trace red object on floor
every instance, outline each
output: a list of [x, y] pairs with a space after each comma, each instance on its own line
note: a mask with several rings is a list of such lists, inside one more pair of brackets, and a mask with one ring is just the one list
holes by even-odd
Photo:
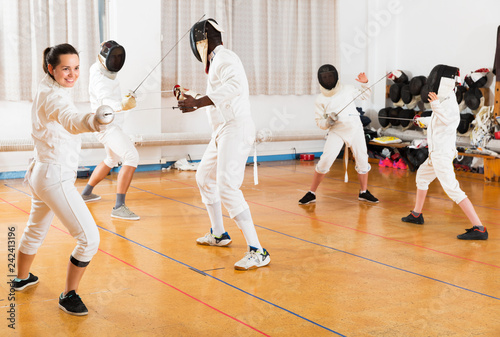
[[394, 165], [393, 163], [394, 168], [406, 170], [408, 168], [406, 164], [401, 157], [398, 161], [394, 161]]
[[500, 139], [500, 131], [498, 131], [494, 133], [494, 138], [496, 139]]
[[300, 156], [300, 160], [309, 161], [311, 161], [315, 159], [315, 155], [313, 154], [301, 154]]
[[384, 167], [388, 167], [392, 168], [393, 166], [393, 162], [388, 158], [383, 159], [385, 160], [380, 160], [379, 162], [379, 166]]

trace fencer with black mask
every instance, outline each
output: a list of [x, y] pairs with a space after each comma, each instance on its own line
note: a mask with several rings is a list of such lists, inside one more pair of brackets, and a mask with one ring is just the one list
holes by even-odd
[[422, 225], [424, 221], [422, 210], [430, 183], [437, 178], [446, 193], [454, 202], [458, 204], [473, 225], [466, 233], [458, 235], [457, 239], [468, 240], [484, 240], [488, 239], [488, 233], [482, 224], [466, 194], [461, 190], [454, 171], [453, 161], [457, 153], [456, 146], [456, 131], [460, 121], [460, 112], [454, 91], [459, 75], [459, 68], [443, 65], [437, 65], [432, 70], [428, 78], [429, 94], [429, 99], [433, 113], [430, 117], [422, 117], [417, 119], [417, 123], [420, 127], [427, 128], [427, 138], [429, 153], [427, 160], [418, 168], [416, 179], [417, 190], [415, 206], [409, 215], [402, 218], [402, 221]]
[[353, 100], [358, 96], [362, 99], [368, 99], [370, 92], [365, 84], [369, 83], [365, 73], [360, 73], [356, 80], [361, 83], [361, 89], [345, 84], [340, 83], [337, 69], [333, 65], [325, 64], [320, 67], [317, 74], [321, 93], [317, 97], [315, 103], [315, 120], [318, 127], [324, 130], [329, 130], [323, 153], [315, 169], [313, 180], [310, 190], [299, 201], [300, 206], [316, 202], [316, 190], [330, 169], [341, 150], [344, 144], [352, 149], [356, 164], [356, 169], [360, 183], [360, 189], [358, 200], [375, 203], [379, 201], [367, 190], [368, 180], [368, 173], [371, 167], [368, 161], [368, 155], [362, 123]]
[[128, 93], [123, 99], [117, 75], [124, 65], [126, 53], [124, 47], [112, 40], [102, 42], [96, 62], [91, 66], [90, 71], [89, 93], [92, 111], [94, 111], [102, 104], [110, 105], [117, 114], [114, 122], [104, 130], [96, 133], [96, 137], [104, 146], [106, 153], [106, 157], [94, 170], [87, 185], [82, 192], [82, 198], [87, 202], [100, 200], [101, 196], [93, 193], [94, 187], [107, 176], [112, 168], [122, 163], [117, 179], [117, 190], [115, 204], [111, 211], [111, 217], [127, 220], [137, 220], [141, 218], [125, 205], [125, 197], [136, 169], [139, 162], [138, 152], [129, 136], [124, 133], [121, 127], [124, 121], [123, 111], [130, 110], [136, 106], [136, 101], [134, 96]]
[[238, 270], [246, 270], [266, 266], [270, 261], [270, 255], [260, 244], [248, 205], [240, 188], [243, 181], [247, 158], [255, 140], [255, 128], [250, 109], [248, 80], [243, 66], [238, 56], [223, 46], [221, 36], [222, 29], [215, 20], [210, 19], [194, 23], [190, 33], [192, 51], [196, 58], [204, 64], [204, 71], [208, 76], [206, 94], [194, 97], [185, 92], [179, 97], [178, 106], [184, 114], [205, 107], [212, 130], [212, 137], [199, 165], [196, 175], [196, 180], [199, 187], [203, 202], [206, 206], [211, 223], [210, 232], [197, 240], [198, 245], [225, 246], [231, 244], [231, 238], [224, 229], [221, 202], [242, 232], [248, 245], [248, 250], [244, 257], [233, 266]]

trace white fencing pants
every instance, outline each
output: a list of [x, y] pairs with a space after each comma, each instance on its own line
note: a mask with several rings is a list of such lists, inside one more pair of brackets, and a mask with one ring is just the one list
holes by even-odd
[[362, 128], [353, 128], [350, 132], [349, 137], [344, 137], [332, 130], [329, 133], [324, 148], [323, 152], [316, 166], [316, 172], [323, 174], [328, 173], [335, 160], [338, 156], [345, 142], [346, 146], [345, 152], [348, 146], [351, 148], [356, 164], [355, 169], [360, 174], [365, 174], [369, 172], [371, 168], [370, 164], [368, 162], [368, 153], [365, 140], [364, 132]]
[[121, 128], [115, 125], [111, 125], [109, 128], [96, 134], [96, 138], [104, 145], [107, 156], [104, 160], [105, 165], [111, 168], [115, 167], [121, 161], [123, 166], [137, 167], [139, 162], [139, 154], [129, 136], [123, 132]]
[[441, 155], [443, 154], [430, 153], [429, 158], [421, 165], [417, 171], [416, 182], [417, 188], [421, 190], [427, 190], [430, 183], [436, 178], [437, 178], [446, 193], [454, 202], [458, 204], [466, 198], [467, 196], [460, 188], [458, 180], [456, 178], [453, 163], [453, 156]]
[[89, 210], [75, 186], [76, 172], [68, 168], [64, 168], [59, 165], [36, 162], [29, 177], [29, 184], [32, 194], [32, 204], [29, 219], [20, 242], [20, 251], [25, 254], [30, 255], [36, 254], [38, 249], [44, 241], [55, 214], [77, 241], [77, 245], [73, 251], [72, 256], [80, 262], [89, 262], [98, 250], [100, 238], [97, 226]]
[[238, 120], [233, 120], [225, 124], [212, 138], [203, 156], [198, 168], [196, 175], [196, 180], [199, 187], [203, 203], [208, 204], [213, 204], [221, 200], [232, 219], [245, 210], [249, 208], [240, 189], [244, 176], [247, 159], [253, 145], [255, 138], [255, 128], [251, 117]]

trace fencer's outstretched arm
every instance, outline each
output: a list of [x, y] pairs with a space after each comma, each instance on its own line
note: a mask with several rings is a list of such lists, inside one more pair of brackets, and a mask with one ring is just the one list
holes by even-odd
[[55, 121], [62, 125], [69, 133], [74, 134], [99, 131], [99, 126], [100, 126], [93, 113], [80, 113], [73, 103], [66, 98], [61, 96], [55, 99], [47, 100], [45, 104], [45, 111], [49, 112], [47, 116], [49, 120]]

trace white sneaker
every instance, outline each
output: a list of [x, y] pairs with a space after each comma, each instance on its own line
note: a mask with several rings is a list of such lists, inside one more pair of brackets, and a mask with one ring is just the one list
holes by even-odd
[[249, 246], [249, 251], [245, 253], [245, 257], [233, 265], [236, 270], [245, 270], [254, 269], [268, 265], [270, 262], [270, 255], [267, 250], [263, 248], [263, 252], [258, 252], [257, 248]]
[[113, 208], [112, 210], [111, 217], [127, 220], [138, 220], [141, 218], [133, 212], [124, 204], [117, 209]]
[[88, 195], [81, 195], [83, 200], [87, 203], [88, 202], [97, 201], [101, 199], [101, 196], [92, 193]]
[[232, 241], [230, 237], [227, 232], [225, 232], [219, 237], [214, 236], [212, 233], [212, 229], [211, 228], [210, 233], [208, 233], [203, 237], [199, 238], [196, 240], [197, 244], [201, 245], [218, 246], [222, 247], [224, 246], [228, 246]]

